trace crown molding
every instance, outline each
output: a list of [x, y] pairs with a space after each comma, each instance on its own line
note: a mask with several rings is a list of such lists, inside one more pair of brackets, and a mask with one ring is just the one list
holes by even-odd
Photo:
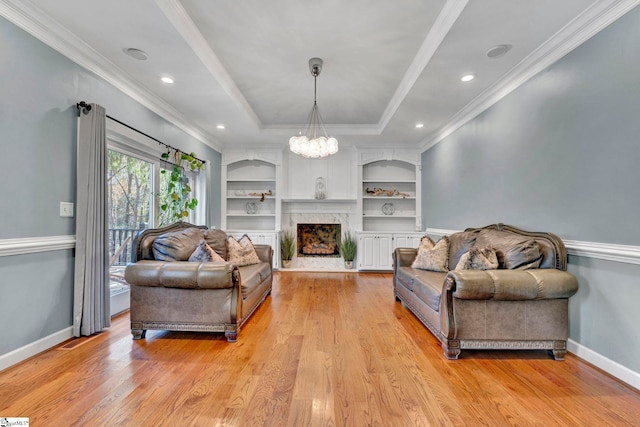
[[18, 255], [50, 251], [62, 250], [75, 248], [76, 239], [74, 234], [66, 236], [33, 237], [23, 238], [0, 239], [0, 256], [5, 256]]
[[432, 147], [499, 101], [533, 77], [557, 61], [618, 19], [639, 4], [640, 0], [604, 0], [595, 2], [536, 49], [508, 72], [503, 79], [498, 80], [475, 98], [456, 114], [431, 137], [424, 140], [420, 150], [425, 151]]
[[438, 48], [457, 20], [468, 3], [468, 0], [447, 0], [422, 44], [382, 115], [378, 125], [380, 134], [384, 130], [428, 64]]
[[125, 94], [196, 139], [217, 151], [221, 151], [221, 145], [214, 136], [208, 135], [188, 122], [184, 116], [169, 104], [148, 90], [139, 82], [132, 79], [118, 67], [101, 55], [87, 44], [29, 2], [13, 0], [0, 0], [0, 14], [13, 23], [72, 61], [103, 79]]

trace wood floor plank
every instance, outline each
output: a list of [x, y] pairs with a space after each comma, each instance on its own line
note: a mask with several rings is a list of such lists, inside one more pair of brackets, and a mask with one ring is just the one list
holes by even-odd
[[0, 373], [0, 416], [27, 416], [34, 425], [106, 426], [368, 426], [472, 426], [640, 426], [640, 393], [569, 353], [565, 362], [557, 362], [541, 351], [464, 351], [460, 360], [451, 361], [444, 358], [439, 343], [406, 307], [394, 300], [390, 273], [325, 273], [277, 272], [272, 293], [241, 330], [237, 344], [227, 343], [222, 334], [149, 331], [146, 340], [132, 341], [127, 313], [114, 319], [111, 329], [90, 339], [79, 339], [67, 350], [52, 349]]

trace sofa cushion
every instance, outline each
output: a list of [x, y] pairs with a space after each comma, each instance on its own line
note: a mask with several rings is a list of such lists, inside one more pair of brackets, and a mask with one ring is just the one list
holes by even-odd
[[188, 260], [190, 262], [224, 262], [225, 260], [208, 245], [203, 238], [199, 243], [194, 251], [191, 255]]
[[448, 271], [449, 238], [447, 236], [443, 236], [435, 245], [429, 248], [429, 242], [433, 243], [427, 236], [423, 237], [416, 257], [411, 266], [414, 268], [431, 271], [445, 272]]
[[493, 230], [481, 230], [475, 244], [476, 247], [491, 247], [495, 248], [499, 264], [499, 268], [510, 269], [521, 269], [538, 268], [542, 259], [542, 255], [537, 242], [533, 239], [527, 236], [523, 236], [503, 231]]
[[182, 230], [165, 233], [157, 237], [152, 244], [152, 249], [155, 260], [162, 261], [184, 261], [188, 260], [202, 238], [204, 230], [197, 228], [187, 228]]
[[402, 266], [397, 268], [395, 272], [395, 276], [396, 280], [400, 282], [403, 286], [407, 288], [408, 290], [413, 291], [414, 281], [417, 272], [421, 271], [408, 266]]
[[217, 229], [209, 229], [204, 232], [204, 238], [209, 246], [221, 257], [225, 260], [229, 259], [228, 258], [227, 241], [227, 235], [224, 231]]
[[449, 237], [449, 254], [448, 267], [450, 270], [455, 268], [459, 262], [460, 258], [474, 246], [478, 233], [477, 231], [465, 231], [451, 234]]
[[229, 236], [227, 240], [228, 246], [228, 261], [235, 264], [239, 267], [243, 266], [257, 264], [261, 262], [256, 252], [250, 239], [247, 235], [243, 235], [240, 240], [236, 240], [233, 236]]
[[495, 249], [491, 248], [472, 248], [461, 257], [454, 270], [490, 270], [497, 269], [499, 266]]
[[442, 272], [427, 271], [421, 270], [415, 270], [416, 272], [413, 282], [413, 291], [416, 296], [433, 310], [439, 312], [442, 289], [446, 273]]
[[265, 280], [272, 274], [269, 264], [265, 262], [261, 262], [259, 263], [240, 267], [239, 270], [241, 282], [241, 290], [243, 299], [253, 292]]

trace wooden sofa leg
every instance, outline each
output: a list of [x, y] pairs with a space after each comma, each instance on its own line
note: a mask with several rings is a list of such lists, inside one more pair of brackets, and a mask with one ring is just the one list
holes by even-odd
[[444, 340], [442, 343], [443, 352], [445, 357], [450, 360], [455, 360], [459, 358], [461, 351], [458, 340]]
[[561, 361], [565, 360], [566, 350], [566, 341], [555, 341], [554, 340], [552, 353], [555, 360], [560, 361]]
[[131, 332], [133, 336], [133, 339], [136, 340], [144, 339], [146, 336], [146, 330], [144, 329], [132, 329]]
[[233, 343], [237, 341], [237, 331], [233, 330], [235, 331], [225, 331], [225, 336], [227, 340], [227, 342]]

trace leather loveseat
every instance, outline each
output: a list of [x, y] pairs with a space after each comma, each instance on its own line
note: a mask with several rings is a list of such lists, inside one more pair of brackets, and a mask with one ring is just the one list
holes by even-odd
[[[446, 358], [457, 359], [463, 349], [544, 349], [552, 352], [556, 360], [564, 359], [568, 334], [568, 298], [577, 293], [578, 285], [576, 278], [566, 271], [567, 254], [562, 240], [552, 233], [528, 232], [504, 224], [495, 224], [480, 228], [472, 228], [443, 237], [442, 248], [446, 247], [445, 261], [439, 271], [431, 271], [412, 267], [418, 254], [418, 248], [398, 248], [393, 252], [394, 265], [393, 278], [396, 301], [402, 301], [441, 342]], [[490, 256], [496, 255], [489, 268], [481, 262], [474, 266], [470, 256]]]
[[[142, 230], [134, 240], [132, 248], [132, 263], [126, 267], [125, 278], [131, 288], [130, 307], [131, 329], [134, 339], [144, 338], [147, 329], [182, 331], [223, 332], [229, 342], [235, 342], [241, 327], [272, 291], [272, 263], [273, 249], [268, 245], [252, 245], [258, 258], [254, 264], [240, 266], [227, 260], [227, 236], [225, 232], [183, 222], [179, 222], [162, 228]], [[200, 262], [186, 260], [199, 244], [215, 251], [223, 260], [215, 262]]]

